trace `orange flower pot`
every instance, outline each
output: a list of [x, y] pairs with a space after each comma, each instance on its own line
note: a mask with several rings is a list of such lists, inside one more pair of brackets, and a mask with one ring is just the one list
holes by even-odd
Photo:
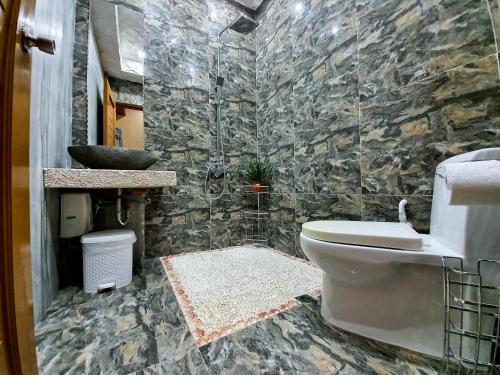
[[260, 192], [262, 191], [262, 187], [260, 182], [258, 181], [252, 181], [251, 184], [251, 188], [252, 192]]

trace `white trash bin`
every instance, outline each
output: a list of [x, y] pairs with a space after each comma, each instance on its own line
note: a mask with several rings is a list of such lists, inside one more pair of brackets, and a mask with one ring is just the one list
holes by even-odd
[[110, 288], [120, 288], [125, 286], [131, 282], [132, 278], [133, 250], [133, 245], [136, 241], [136, 237], [133, 230], [109, 230], [105, 231], [89, 233], [81, 237], [81, 241], [83, 248], [83, 268], [84, 290], [87, 293], [96, 293], [102, 290]]

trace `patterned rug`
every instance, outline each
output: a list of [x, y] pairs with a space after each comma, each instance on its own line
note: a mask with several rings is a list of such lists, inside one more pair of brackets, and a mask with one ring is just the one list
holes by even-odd
[[321, 271], [307, 261], [290, 256], [270, 248], [249, 246], [239, 246], [230, 248], [177, 255], [162, 258], [162, 263], [182, 309], [197, 345], [201, 346], [297, 305], [296, 297], [306, 294], [318, 295], [321, 285]]

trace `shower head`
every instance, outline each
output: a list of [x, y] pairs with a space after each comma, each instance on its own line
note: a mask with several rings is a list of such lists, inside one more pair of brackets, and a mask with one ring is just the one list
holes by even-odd
[[239, 33], [246, 35], [251, 32], [257, 27], [256, 22], [250, 19], [243, 15], [242, 15], [230, 25], [229, 28]]
[[234, 21], [229, 25], [224, 28], [219, 34], [219, 36], [223, 34], [228, 28], [233, 30], [241, 34], [246, 35], [255, 30], [257, 23], [253, 20], [250, 19], [243, 15], [242, 15]]

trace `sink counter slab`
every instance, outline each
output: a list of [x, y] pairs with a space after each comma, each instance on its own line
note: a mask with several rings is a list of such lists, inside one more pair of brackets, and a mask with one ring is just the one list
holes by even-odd
[[75, 169], [53, 168], [45, 168], [44, 175], [44, 188], [64, 188], [87, 189], [127, 188], [152, 188], [172, 186], [176, 186], [176, 172], [172, 171], [140, 170], [119, 170], [97, 169]]

